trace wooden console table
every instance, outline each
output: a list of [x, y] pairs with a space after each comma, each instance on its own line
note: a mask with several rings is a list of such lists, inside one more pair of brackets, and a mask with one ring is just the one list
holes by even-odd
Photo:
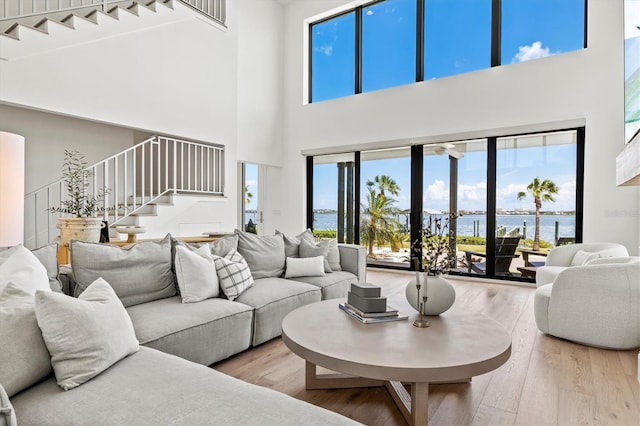
[[[208, 236], [193, 236], [175, 237], [177, 240], [189, 243], [194, 243], [211, 242], [217, 240], [225, 235], [231, 235], [226, 233], [222, 233], [220, 234], [208, 234]], [[61, 245], [59, 248], [57, 257], [59, 265], [70, 264], [70, 250], [68, 245]], [[103, 244], [123, 247], [136, 243], [131, 243], [124, 240], [113, 240]], [[148, 239], [138, 239], [137, 242], [152, 241], [159, 241], [163, 238], [152, 238]]]

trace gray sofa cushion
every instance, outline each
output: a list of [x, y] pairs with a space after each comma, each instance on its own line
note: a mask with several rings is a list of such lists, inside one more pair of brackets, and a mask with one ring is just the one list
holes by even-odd
[[259, 236], [251, 233], [236, 230], [238, 237], [238, 251], [245, 259], [248, 264], [254, 279], [269, 277], [278, 277], [282, 275], [285, 267], [285, 258], [284, 241], [282, 235]]
[[61, 282], [59, 279], [59, 269], [57, 256], [58, 250], [58, 244], [54, 243], [32, 250], [32, 252], [45, 267], [49, 281], [49, 283], [51, 290], [62, 293], [62, 287]]
[[126, 425], [298, 425], [312, 424], [319, 425], [356, 424], [351, 419], [269, 389], [260, 387], [244, 382], [203, 366], [143, 346], [138, 352], [124, 359], [94, 379], [75, 390], [66, 393], [57, 387], [54, 380], [49, 380], [22, 393], [12, 400], [20, 425], [39, 425], [52, 422], [59, 424]]
[[344, 271], [337, 271], [326, 275], [324, 277], [310, 276], [297, 277], [293, 280], [310, 284], [311, 284], [320, 288], [322, 292], [322, 300], [338, 298], [346, 298], [352, 283], [358, 283], [358, 277], [351, 273]]
[[126, 307], [173, 296], [177, 293], [175, 279], [172, 269], [172, 259], [171, 238], [169, 234], [159, 242], [143, 242], [122, 248], [105, 244], [90, 243], [74, 240], [70, 242], [73, 275], [76, 282], [75, 295], [76, 297], [98, 278], [102, 277], [111, 285], [118, 296]]
[[272, 277], [255, 280], [254, 285], [239, 296], [237, 301], [255, 308], [252, 345], [257, 345], [280, 335], [282, 321], [285, 315], [298, 307], [321, 300], [321, 292], [318, 287], [300, 282], [281, 278]]
[[9, 283], [5, 289], [0, 291], [0, 382], [4, 387], [9, 397], [52, 374], [50, 356], [37, 323], [34, 304], [34, 296], [30, 293], [19, 288], [14, 283]]
[[181, 304], [181, 297], [172, 297], [129, 307], [127, 310], [132, 320], [137, 337], [142, 345], [161, 350], [201, 364], [208, 365], [247, 349], [250, 345], [252, 321], [252, 307], [220, 298], [207, 299], [197, 303]]

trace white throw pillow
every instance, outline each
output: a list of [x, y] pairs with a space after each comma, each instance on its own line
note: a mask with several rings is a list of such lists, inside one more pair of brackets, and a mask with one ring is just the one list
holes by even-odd
[[185, 247], [177, 245], [176, 248], [175, 263], [177, 280], [183, 304], [197, 302], [210, 298], [219, 296], [219, 283], [214, 260], [208, 245], [205, 245], [193, 251]]
[[290, 257], [286, 259], [286, 267], [285, 278], [290, 278], [308, 276], [318, 276], [323, 277], [325, 276], [324, 265], [324, 256], [315, 256], [317, 257], [297, 258]]
[[51, 291], [49, 280], [46, 269], [44, 266], [32, 252], [21, 245], [18, 245], [7, 250], [0, 252], [0, 292], [6, 287], [9, 282], [13, 282], [18, 287], [31, 294], [35, 294], [36, 290]]
[[97, 278], [77, 299], [72, 297], [52, 292], [37, 291], [35, 295], [35, 309], [37, 321], [46, 345], [51, 356], [51, 361], [58, 385], [65, 390], [74, 388], [90, 380], [123, 358], [139, 350], [139, 345], [130, 317], [111, 286], [103, 278]]
[[242, 255], [232, 248], [224, 257], [214, 255], [214, 259], [219, 280], [220, 287], [222, 291], [229, 300], [235, 300], [240, 294], [253, 285], [254, 281], [249, 267]]
[[584, 265], [591, 260], [599, 257], [598, 253], [591, 252], [587, 252], [582, 250], [579, 250], [575, 253], [570, 265], [571, 266], [577, 266]]
[[17, 286], [13, 283], [9, 283], [0, 293], [0, 381], [10, 397], [40, 381], [50, 375], [52, 371], [49, 352], [43, 340], [41, 331], [36, 320], [34, 301], [34, 295]]

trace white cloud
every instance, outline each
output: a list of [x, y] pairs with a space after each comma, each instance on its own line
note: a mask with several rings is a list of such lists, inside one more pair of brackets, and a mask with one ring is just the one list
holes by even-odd
[[326, 56], [331, 56], [332, 54], [333, 47], [332, 45], [329, 45], [325, 46], [318, 46], [313, 49], [316, 51], [322, 53]]
[[373, 10], [368, 10], [366, 13], [367, 16], [370, 16], [374, 14]]
[[449, 196], [449, 187], [445, 185], [444, 181], [436, 179], [434, 183], [430, 185], [428, 185], [424, 192], [425, 198], [425, 202], [433, 201], [438, 200], [448, 200]]
[[539, 41], [535, 41], [529, 46], [519, 46], [519, 51], [513, 58], [512, 62], [522, 62], [545, 57], [550, 56], [551, 54], [549, 47], [542, 47], [542, 43]]

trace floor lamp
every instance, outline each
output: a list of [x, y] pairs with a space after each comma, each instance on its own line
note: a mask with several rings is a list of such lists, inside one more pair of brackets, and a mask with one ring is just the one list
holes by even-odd
[[25, 152], [24, 137], [16, 134], [0, 131], [0, 248], [24, 243], [24, 210]]

